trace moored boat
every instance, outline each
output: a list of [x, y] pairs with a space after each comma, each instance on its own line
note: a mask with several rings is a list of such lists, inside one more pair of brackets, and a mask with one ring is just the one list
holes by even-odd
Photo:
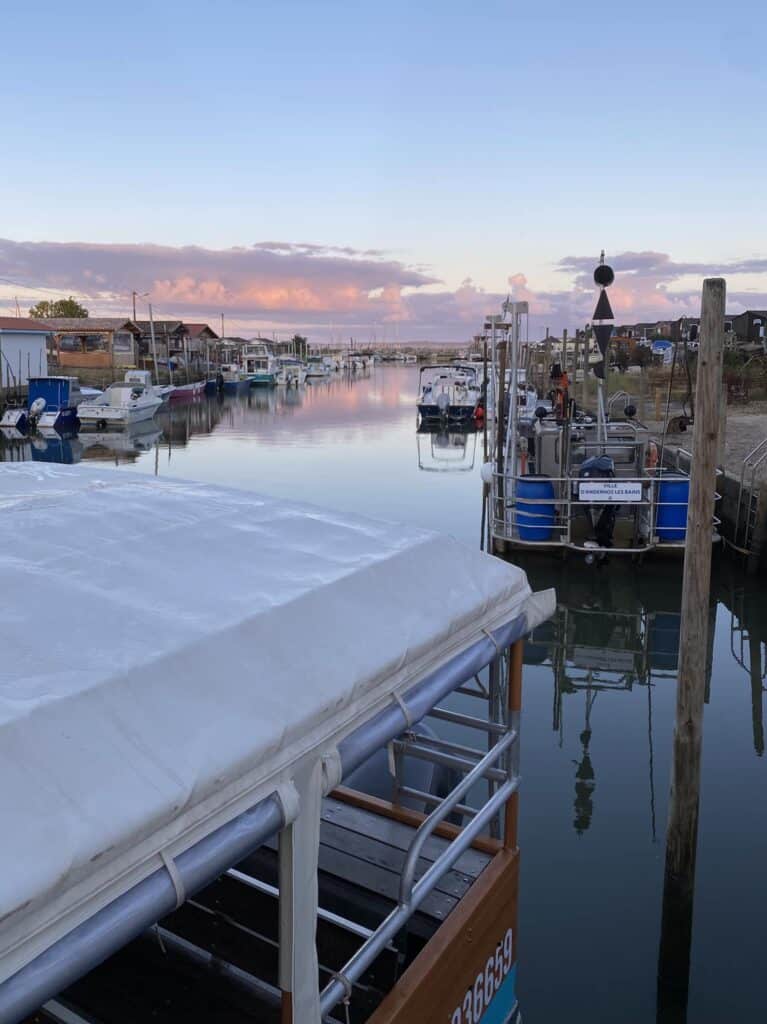
[[29, 378], [27, 406], [6, 410], [0, 422], [0, 426], [13, 427], [23, 432], [31, 424], [40, 428], [51, 428], [61, 431], [76, 429], [78, 416], [77, 411], [81, 403], [95, 398], [102, 393], [96, 389], [81, 388], [78, 377], [49, 375]]
[[306, 368], [302, 361], [296, 357], [290, 356], [278, 356], [277, 359], [278, 368], [277, 373], [277, 383], [289, 386], [299, 386], [305, 382], [307, 374]]
[[[48, 601], [59, 600], [55, 626], [36, 652], [33, 676], [26, 647], [11, 646], [4, 661], [8, 711], [0, 732], [15, 741], [10, 785], [0, 788], [0, 817], [9, 826], [0, 849], [0, 1021], [10, 1024], [30, 1018], [115, 1022], [193, 1019], [199, 1006], [208, 1020], [400, 1024], [429, 1019], [450, 1024], [516, 1022], [519, 755], [523, 638], [554, 611], [553, 592], [533, 594], [523, 572], [443, 536], [230, 490], [95, 467], [0, 466], [0, 531], [6, 548], [18, 534], [17, 510], [22, 501], [28, 528], [25, 542], [6, 566], [16, 616], [38, 615], [42, 580]], [[392, 781], [389, 798], [359, 790], [372, 757]], [[342, 651], [350, 635], [364, 636], [366, 643], [349, 658], [323, 657], [321, 693], [317, 689], [318, 650]], [[92, 543], [94, 522], [108, 557], [94, 558], [85, 573], [72, 572]], [[244, 529], [263, 555], [239, 575]], [[68, 543], [74, 557], [50, 559], [50, 523]], [[81, 644], [83, 620], [100, 640], [93, 650]], [[456, 692], [475, 714], [458, 714], [449, 697]], [[442, 598], [423, 605], [425, 576]], [[470, 732], [456, 744], [457, 720]], [[198, 586], [202, 552], [207, 587]], [[441, 769], [445, 787], [429, 783]], [[406, 771], [416, 761], [428, 771]]]
[[151, 389], [140, 383], [123, 382], [112, 383], [97, 399], [81, 403], [78, 409], [78, 417], [83, 425], [93, 425], [105, 429], [110, 425], [125, 425], [152, 418], [163, 403], [163, 399]]
[[326, 358], [320, 355], [311, 355], [307, 357], [306, 366], [306, 379], [327, 377], [331, 371], [330, 367]]
[[196, 381], [181, 385], [176, 385], [170, 395], [169, 400], [172, 404], [191, 400], [200, 396], [205, 392], [206, 385], [206, 381]]
[[276, 384], [278, 367], [277, 361], [264, 343], [246, 345], [242, 352], [242, 366], [250, 385], [255, 386], [272, 386]]
[[480, 405], [482, 394], [481, 382], [476, 366], [466, 363], [422, 367], [419, 377], [419, 393], [417, 403], [418, 411], [423, 421], [441, 421], [459, 423], [472, 422]]

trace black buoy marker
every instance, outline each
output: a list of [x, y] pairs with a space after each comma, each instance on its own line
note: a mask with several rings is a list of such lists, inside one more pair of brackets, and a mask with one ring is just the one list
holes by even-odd
[[593, 275], [595, 283], [599, 286], [600, 292], [592, 320], [594, 333], [602, 358], [594, 368], [595, 375], [602, 380], [606, 378], [607, 352], [614, 325], [614, 317], [607, 294], [606, 289], [614, 282], [614, 273], [611, 267], [604, 262], [604, 250], [602, 250], [599, 264], [596, 268]]

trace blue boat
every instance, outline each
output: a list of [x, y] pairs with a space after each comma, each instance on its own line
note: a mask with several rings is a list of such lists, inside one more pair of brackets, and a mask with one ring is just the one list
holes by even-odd
[[78, 407], [84, 401], [89, 400], [102, 393], [95, 388], [81, 388], [77, 377], [63, 376], [39, 376], [29, 378], [27, 407], [7, 411], [3, 418], [2, 425], [14, 427], [19, 430], [24, 431], [31, 425], [41, 428], [51, 428], [61, 432], [78, 429]]

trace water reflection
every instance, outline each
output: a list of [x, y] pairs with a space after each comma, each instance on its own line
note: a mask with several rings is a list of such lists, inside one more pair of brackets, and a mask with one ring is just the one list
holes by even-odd
[[439, 424], [422, 423], [417, 427], [416, 438], [419, 470], [429, 472], [469, 472], [474, 469], [477, 450], [477, 429], [474, 425], [461, 428], [452, 426], [448, 428]]
[[[646, 1021], [655, 1019], [665, 832], [680, 625], [681, 563], [648, 562], [640, 569], [618, 560], [601, 570], [533, 556], [521, 562], [534, 588], [556, 587], [559, 609], [526, 645], [520, 814], [522, 861], [519, 986], [529, 1020]], [[73, 462], [101, 458], [133, 470], [245, 487], [290, 499], [315, 501], [350, 512], [404, 521], [450, 533], [477, 548], [480, 534], [482, 435], [416, 432], [417, 369], [386, 367], [360, 380], [338, 376], [295, 390], [254, 390], [238, 396], [217, 396], [163, 409], [149, 428], [162, 434], [43, 439], [1, 435], [0, 458]], [[765, 811], [764, 703], [767, 674], [767, 601], [760, 581], [745, 577], [734, 564], [722, 559], [713, 576], [703, 749], [703, 774], [689, 1017], [697, 1022], [761, 1019], [761, 981], [752, 963], [767, 914], [761, 877], [767, 857], [767, 815]], [[556, 984], [552, 984], [551, 950], [567, 951], [556, 959]], [[722, 957], [721, 936], [727, 934], [727, 955]]]

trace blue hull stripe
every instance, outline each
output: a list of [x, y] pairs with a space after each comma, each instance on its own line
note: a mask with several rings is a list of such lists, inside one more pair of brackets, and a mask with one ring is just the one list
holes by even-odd
[[514, 964], [490, 1003], [481, 1018], [479, 1024], [508, 1024], [516, 1007], [517, 1002], [515, 989], [516, 975], [516, 964]]

